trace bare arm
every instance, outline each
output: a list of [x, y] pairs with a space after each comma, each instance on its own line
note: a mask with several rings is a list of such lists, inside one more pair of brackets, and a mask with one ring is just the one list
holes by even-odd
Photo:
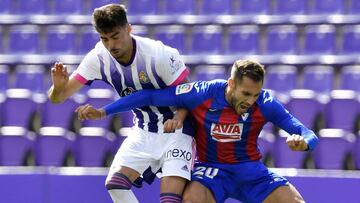
[[60, 103], [64, 102], [67, 98], [71, 96], [80, 89], [83, 85], [83, 84], [73, 78], [69, 80], [69, 75], [65, 66], [61, 63], [55, 63], [54, 67], [51, 70], [51, 77], [53, 85], [52, 85], [48, 91], [48, 96], [51, 102], [54, 103]]

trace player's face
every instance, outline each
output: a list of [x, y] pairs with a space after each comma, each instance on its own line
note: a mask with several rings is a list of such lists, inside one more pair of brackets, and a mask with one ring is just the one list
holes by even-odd
[[112, 32], [108, 33], [100, 33], [100, 37], [102, 42], [106, 48], [111, 54], [114, 58], [121, 62], [126, 63], [130, 60], [132, 53], [132, 41], [130, 33], [131, 32], [131, 28], [130, 24], [125, 26], [120, 26], [114, 29]]
[[229, 79], [229, 83], [228, 100], [232, 107], [235, 109], [236, 113], [240, 115], [247, 112], [249, 108], [253, 105], [259, 96], [262, 89], [262, 81], [256, 82], [251, 79], [247, 77], [244, 77], [241, 83], [237, 82], [235, 85], [235, 81], [231, 79]]

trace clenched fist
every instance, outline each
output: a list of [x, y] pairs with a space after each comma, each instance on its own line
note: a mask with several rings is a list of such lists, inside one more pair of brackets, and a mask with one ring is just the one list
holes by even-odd
[[85, 120], [96, 120], [103, 119], [106, 115], [104, 109], [97, 109], [90, 105], [91, 104], [88, 104], [80, 106], [74, 111], [78, 113], [78, 119], [82, 121]]
[[293, 134], [289, 136], [288, 136], [286, 140], [287, 143], [289, 148], [294, 151], [303, 151], [308, 150], [308, 144], [305, 142], [304, 137], [297, 134]]

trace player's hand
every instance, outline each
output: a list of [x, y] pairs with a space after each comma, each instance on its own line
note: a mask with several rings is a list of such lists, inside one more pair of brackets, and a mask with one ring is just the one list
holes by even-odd
[[51, 77], [54, 87], [54, 89], [59, 90], [63, 90], [65, 87], [69, 79], [69, 77], [66, 66], [59, 62], [57, 62], [51, 70]]
[[90, 105], [91, 104], [88, 104], [80, 106], [74, 111], [78, 113], [78, 119], [82, 121], [85, 120], [96, 120], [101, 119], [105, 117], [105, 111], [102, 109], [97, 109]]
[[182, 128], [183, 124], [183, 122], [182, 121], [175, 118], [171, 119], [169, 119], [165, 121], [164, 126], [164, 132], [173, 132], [177, 129], [178, 129]]
[[288, 136], [286, 140], [287, 143], [289, 148], [294, 151], [304, 151], [308, 149], [308, 144], [305, 142], [304, 137], [297, 134], [293, 134], [289, 136]]

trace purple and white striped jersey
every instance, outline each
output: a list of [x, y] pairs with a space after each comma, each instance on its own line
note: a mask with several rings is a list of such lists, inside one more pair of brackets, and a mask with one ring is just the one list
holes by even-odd
[[[89, 85], [95, 80], [101, 80], [107, 83], [113, 87], [120, 97], [126, 96], [137, 90], [148, 89], [161, 89], [170, 86], [174, 86], [179, 84], [185, 79], [189, 72], [176, 49], [166, 46], [161, 42], [150, 39], [132, 35], [133, 43], [134, 47], [131, 59], [128, 64], [121, 64], [114, 58], [104, 46], [101, 41], [96, 44], [95, 48], [90, 51], [85, 57], [77, 69], [71, 76], [74, 77], [83, 84]], [[134, 123], [137, 126], [147, 131], [154, 132], [163, 132], [163, 123], [168, 119], [173, 117], [176, 108], [172, 107], [162, 107], [149, 106], [134, 109], [133, 112], [136, 116]], [[184, 122], [184, 128], [178, 130], [188, 134], [192, 134], [190, 123]]]

